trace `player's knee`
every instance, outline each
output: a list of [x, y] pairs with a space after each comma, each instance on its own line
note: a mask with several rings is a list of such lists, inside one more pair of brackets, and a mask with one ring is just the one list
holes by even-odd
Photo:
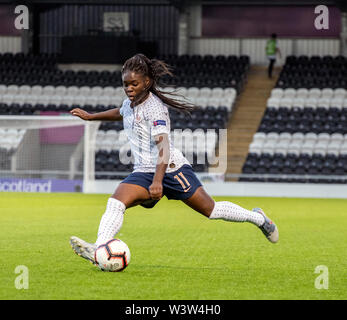
[[214, 201], [210, 201], [206, 203], [202, 206], [201, 211], [201, 213], [207, 217], [208, 218], [209, 218], [214, 208], [215, 203]]

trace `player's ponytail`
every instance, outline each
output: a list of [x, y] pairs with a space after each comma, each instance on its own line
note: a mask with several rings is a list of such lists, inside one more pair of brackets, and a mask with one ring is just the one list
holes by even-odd
[[[141, 54], [137, 54], [126, 61], [122, 69], [122, 74], [126, 71], [130, 71], [142, 74], [149, 77], [150, 83], [147, 89], [147, 92], [150, 91], [161, 99], [168, 106], [180, 111], [189, 112], [194, 110], [195, 106], [192, 104], [178, 99], [173, 97], [179, 97], [179, 95], [173, 92], [164, 92], [159, 89], [159, 84], [163, 77], [168, 76], [174, 76], [169, 67], [166, 63], [160, 60], [156, 59], [148, 59], [145, 55]], [[171, 97], [168, 97], [169, 94]]]

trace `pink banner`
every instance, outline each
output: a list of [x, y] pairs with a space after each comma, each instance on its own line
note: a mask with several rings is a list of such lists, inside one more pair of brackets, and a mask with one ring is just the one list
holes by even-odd
[[[77, 144], [80, 140], [84, 133], [84, 125], [78, 126], [56, 127], [50, 128], [40, 129], [40, 142], [43, 144]], [[48, 111], [46, 112], [39, 113], [46, 116], [51, 115], [57, 116], [62, 114], [59, 112], [52, 112]]]
[[301, 6], [297, 7], [289, 6], [226, 6], [203, 6], [202, 19], [202, 36], [207, 37], [269, 37], [272, 33], [276, 33], [280, 37], [339, 37], [341, 30], [341, 11], [336, 7], [328, 6], [329, 12], [329, 29], [316, 30], [314, 22], [319, 14], [314, 14], [315, 6]]
[[5, 5], [0, 5], [0, 35], [5, 36], [20, 36], [21, 34], [21, 30], [16, 29], [15, 26], [15, 19], [19, 15], [15, 14], [15, 6]]

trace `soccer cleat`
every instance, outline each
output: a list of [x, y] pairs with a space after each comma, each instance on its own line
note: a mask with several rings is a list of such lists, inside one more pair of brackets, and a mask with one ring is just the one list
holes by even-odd
[[256, 212], [257, 212], [263, 216], [265, 220], [264, 224], [259, 227], [263, 233], [270, 242], [274, 243], [278, 242], [279, 238], [279, 234], [277, 226], [267, 217], [262, 209], [258, 208], [255, 208], [251, 211]]
[[77, 237], [73, 236], [70, 239], [70, 244], [73, 250], [76, 254], [89, 261], [93, 264], [96, 265], [96, 263], [94, 259], [94, 253], [96, 249], [96, 245], [94, 244], [89, 243]]

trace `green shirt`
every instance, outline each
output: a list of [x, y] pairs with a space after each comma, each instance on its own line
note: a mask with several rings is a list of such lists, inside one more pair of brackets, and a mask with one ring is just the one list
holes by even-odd
[[276, 53], [277, 43], [275, 39], [271, 39], [267, 41], [266, 50], [266, 54], [269, 56], [274, 56]]

